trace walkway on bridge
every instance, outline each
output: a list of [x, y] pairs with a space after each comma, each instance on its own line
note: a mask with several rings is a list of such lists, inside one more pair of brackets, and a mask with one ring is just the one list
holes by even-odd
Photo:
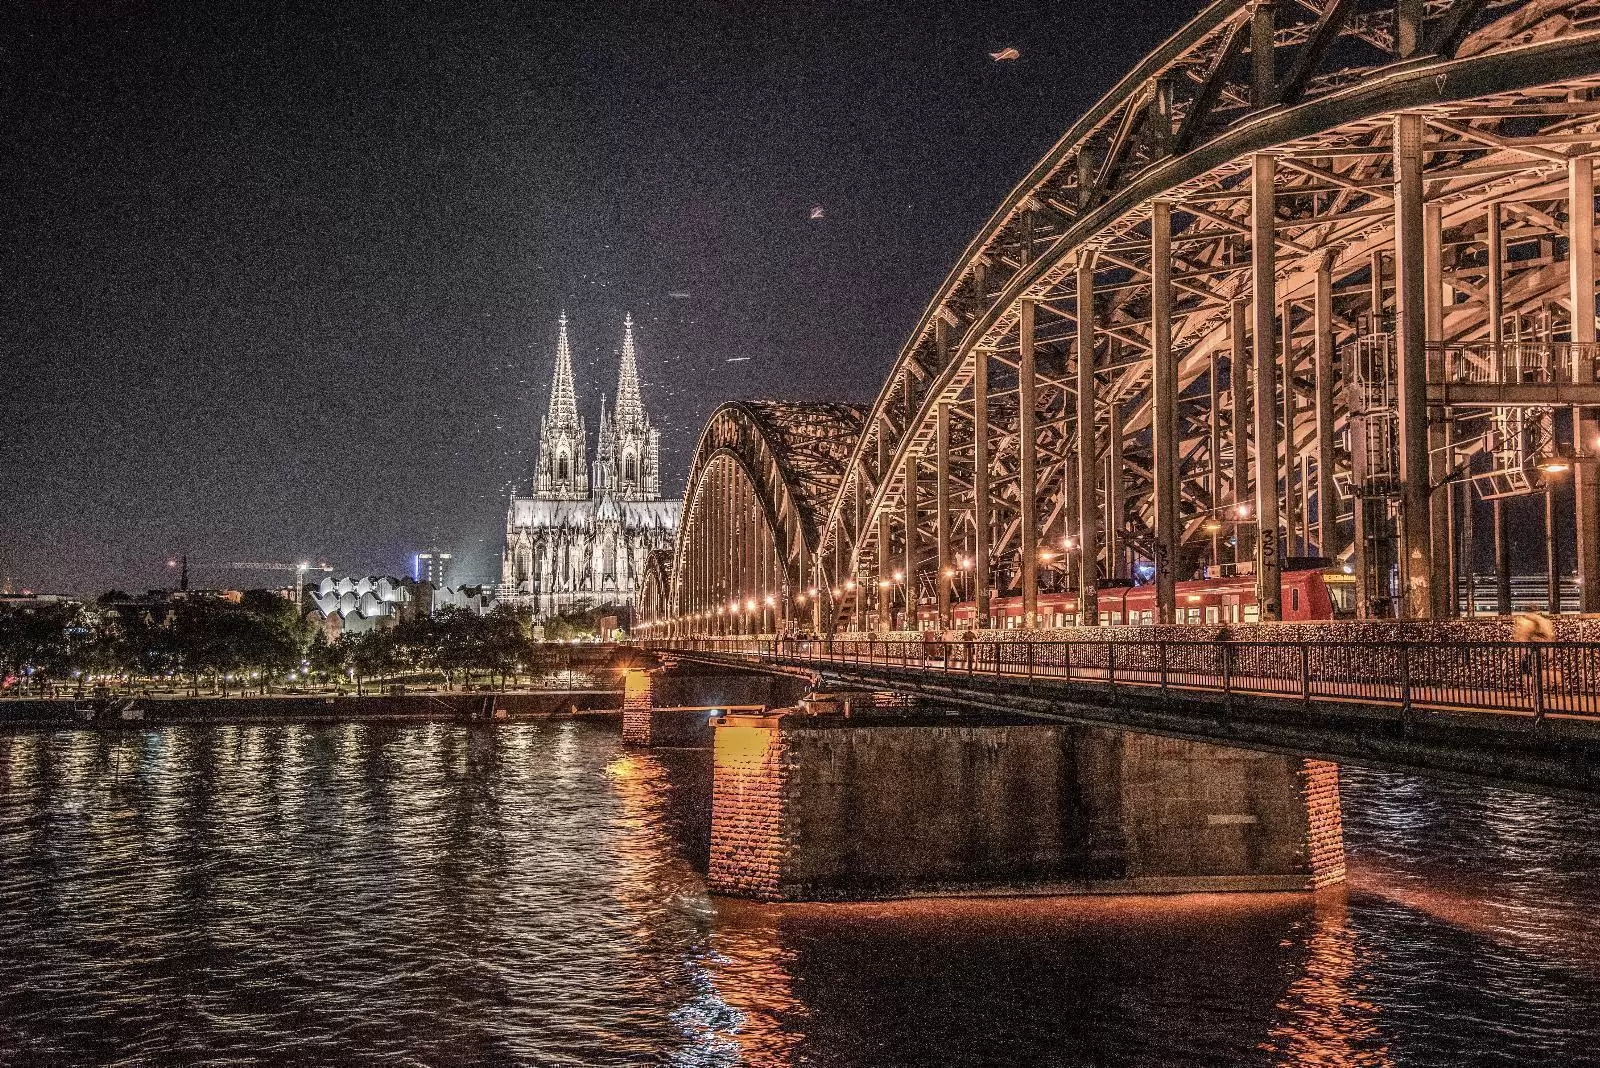
[[1189, 738], [1474, 777], [1562, 793], [1600, 792], [1600, 644], [1314, 641], [1286, 642], [1084, 638], [958, 641], [862, 638], [813, 639], [691, 638], [645, 643], [652, 648], [770, 667], [806, 669], [833, 680], [912, 693], [933, 701], [1132, 728]]

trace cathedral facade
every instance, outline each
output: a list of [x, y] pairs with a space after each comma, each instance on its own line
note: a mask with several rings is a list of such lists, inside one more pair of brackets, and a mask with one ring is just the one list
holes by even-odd
[[616, 394], [609, 416], [603, 395], [597, 445], [591, 463], [585, 423], [578, 410], [566, 316], [561, 318], [547, 414], [543, 417], [531, 494], [514, 493], [509, 504], [500, 596], [532, 609], [536, 619], [546, 619], [578, 605], [632, 607], [643, 585], [647, 555], [654, 550], [671, 550], [682, 503], [660, 498], [659, 431], [651, 426], [641, 395], [631, 317], [625, 319]]

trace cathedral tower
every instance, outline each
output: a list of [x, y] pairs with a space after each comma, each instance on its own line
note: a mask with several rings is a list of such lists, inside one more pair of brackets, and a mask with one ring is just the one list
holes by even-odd
[[551, 386], [548, 412], [542, 421], [534, 497], [547, 500], [582, 500], [589, 496], [589, 474], [586, 451], [586, 428], [577, 406], [565, 312], [560, 316], [556, 363]]
[[534, 487], [530, 496], [514, 495], [509, 502], [500, 596], [531, 609], [539, 621], [573, 609], [633, 605], [643, 584], [649, 553], [671, 550], [682, 504], [660, 499], [659, 432], [651, 426], [642, 404], [631, 316], [625, 323], [615, 407], [609, 414], [602, 397], [598, 445], [592, 465], [587, 456], [584, 422], [578, 411], [566, 317], [562, 315], [548, 411], [542, 422]]
[[659, 431], [651, 426], [642, 401], [631, 315], [625, 318], [615, 405], [609, 426], [601, 430], [610, 452], [602, 484], [623, 500], [651, 501], [660, 499]]

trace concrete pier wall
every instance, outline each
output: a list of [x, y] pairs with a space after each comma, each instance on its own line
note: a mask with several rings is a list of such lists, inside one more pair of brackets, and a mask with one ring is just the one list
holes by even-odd
[[1061, 725], [857, 725], [768, 717], [732, 717], [716, 729], [710, 878], [713, 891], [773, 900], [891, 897], [944, 892], [1136, 892], [1309, 890], [1344, 878], [1336, 767], [1330, 764], [1120, 731]]

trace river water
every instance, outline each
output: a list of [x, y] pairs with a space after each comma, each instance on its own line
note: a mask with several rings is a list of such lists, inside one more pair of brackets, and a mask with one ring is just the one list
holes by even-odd
[[703, 887], [708, 756], [623, 750], [612, 728], [558, 722], [469, 731], [457, 725], [176, 727], [135, 731], [118, 738], [71, 730], [0, 737], [0, 1065], [1153, 1065], [1600, 1065], [1600, 807], [1347, 768], [1344, 809], [1353, 876], [1347, 890], [1322, 895], [962, 901], [779, 907], [708, 898]]

